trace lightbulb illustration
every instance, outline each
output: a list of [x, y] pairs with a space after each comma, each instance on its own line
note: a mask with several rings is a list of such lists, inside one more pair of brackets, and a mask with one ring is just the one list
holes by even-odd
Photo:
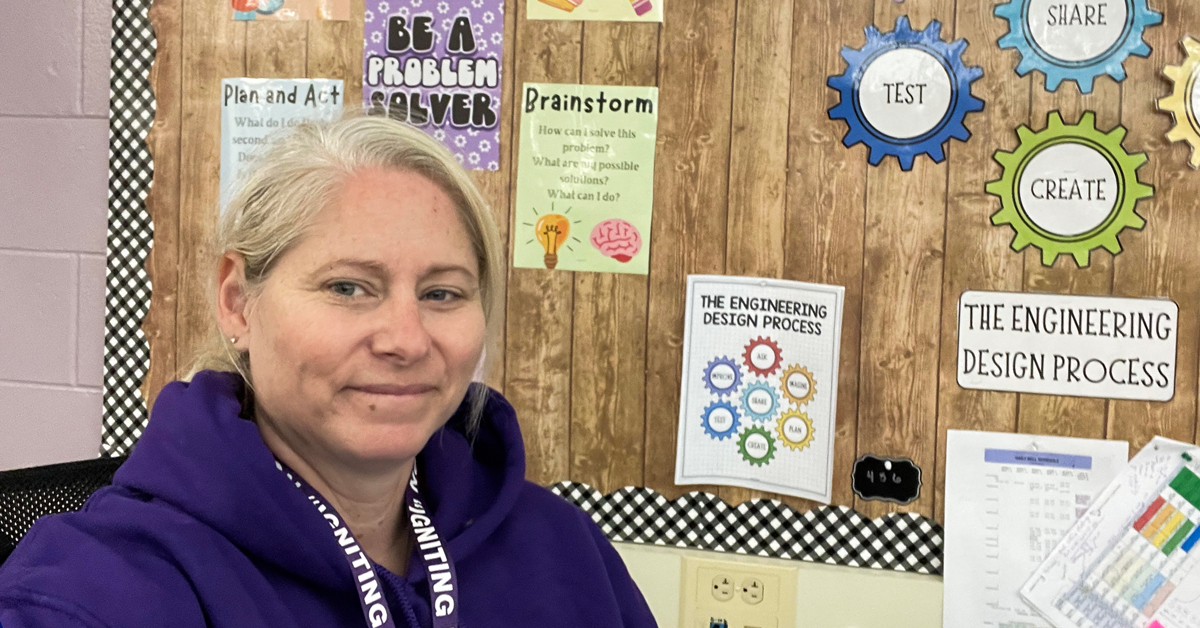
[[540, 2], [567, 12], [571, 12], [581, 4], [582, 4], [583, 0], [540, 0]]
[[535, 232], [537, 240], [545, 252], [544, 262], [547, 269], [552, 269], [556, 267], [558, 259], [557, 252], [566, 240], [569, 234], [570, 228], [569, 220], [561, 214], [547, 214], [540, 216], [535, 226]]

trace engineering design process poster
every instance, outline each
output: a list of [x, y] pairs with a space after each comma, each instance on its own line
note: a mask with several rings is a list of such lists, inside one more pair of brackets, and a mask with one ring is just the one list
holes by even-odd
[[748, 277], [688, 276], [688, 287], [676, 476], [676, 484], [716, 484], [737, 486], [803, 497], [825, 503], [830, 502], [840, 340], [844, 287]]

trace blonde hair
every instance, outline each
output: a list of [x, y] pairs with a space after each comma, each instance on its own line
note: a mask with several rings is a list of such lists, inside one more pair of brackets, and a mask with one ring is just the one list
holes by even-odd
[[[273, 138], [268, 148], [255, 157], [218, 220], [213, 251], [219, 252], [212, 268], [209, 293], [214, 296], [209, 330], [204, 343], [194, 355], [186, 379], [205, 369], [240, 373], [252, 391], [248, 353], [235, 351], [220, 329], [216, 315], [216, 262], [225, 252], [235, 252], [244, 259], [245, 280], [251, 299], [258, 294], [277, 261], [305, 234], [318, 212], [335, 201], [346, 178], [362, 169], [375, 167], [402, 170], [424, 175], [451, 197], [479, 264], [480, 292], [486, 323], [485, 356], [496, 352], [487, 350], [498, 337], [504, 268], [501, 238], [486, 202], [466, 171], [443, 145], [415, 128], [386, 117], [352, 114], [335, 121], [306, 121]], [[477, 424], [486, 398], [486, 386], [472, 386], [471, 432]]]

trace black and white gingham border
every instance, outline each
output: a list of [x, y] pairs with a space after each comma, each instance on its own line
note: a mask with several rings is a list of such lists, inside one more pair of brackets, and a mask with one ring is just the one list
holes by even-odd
[[605, 495], [583, 483], [559, 482], [549, 489], [587, 512], [611, 540], [700, 549], [833, 564], [941, 575], [943, 560], [943, 528], [935, 521], [914, 513], [894, 513], [872, 520], [846, 507], [820, 507], [801, 513], [775, 500], [752, 500], [733, 508], [712, 493], [692, 492], [672, 501], [650, 489], [629, 487]]
[[153, 164], [144, 139], [154, 119], [155, 105], [149, 78], [150, 67], [155, 57], [156, 43], [148, 16], [151, 0], [113, 0], [113, 30], [111, 46], [109, 218], [107, 245], [107, 296], [105, 320], [105, 365], [101, 454], [115, 456], [127, 453], [140, 436], [147, 417], [147, 410], [139, 389], [148, 370], [149, 350], [141, 326], [150, 304], [150, 283], [143, 264], [153, 242], [153, 227], [144, 203], [153, 175]]

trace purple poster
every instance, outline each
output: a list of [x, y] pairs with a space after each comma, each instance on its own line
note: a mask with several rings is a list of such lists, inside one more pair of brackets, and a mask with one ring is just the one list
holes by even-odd
[[363, 99], [372, 114], [389, 116], [422, 128], [447, 146], [465, 167], [476, 170], [499, 170], [499, 125], [503, 31], [503, 0], [366, 0]]

